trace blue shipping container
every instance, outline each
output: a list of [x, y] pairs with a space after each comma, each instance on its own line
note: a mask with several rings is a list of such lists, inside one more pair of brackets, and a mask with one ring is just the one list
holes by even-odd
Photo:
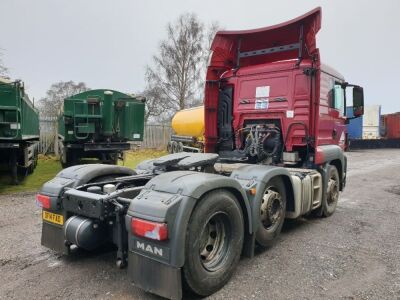
[[[347, 124], [347, 128], [348, 134], [349, 139], [362, 139], [363, 125], [363, 116], [359, 117], [358, 118], [349, 120], [349, 124]], [[347, 107], [346, 112], [346, 116], [348, 117], [352, 117], [353, 115], [353, 107]]]

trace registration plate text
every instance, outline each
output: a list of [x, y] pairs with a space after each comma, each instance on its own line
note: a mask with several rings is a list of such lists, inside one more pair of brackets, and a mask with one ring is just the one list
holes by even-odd
[[42, 214], [42, 216], [43, 220], [48, 221], [48, 222], [60, 225], [63, 225], [64, 221], [63, 215], [52, 213], [47, 211], [43, 211]]

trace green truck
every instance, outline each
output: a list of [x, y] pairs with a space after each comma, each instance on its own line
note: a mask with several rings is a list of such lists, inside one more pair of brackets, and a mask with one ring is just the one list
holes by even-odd
[[140, 96], [134, 96], [117, 91], [102, 89], [97, 89], [80, 93], [64, 99], [64, 102], [58, 118], [58, 140], [61, 162], [63, 167], [79, 164], [82, 158], [96, 158], [104, 163], [117, 164], [118, 159], [122, 158], [123, 151], [130, 149], [133, 142], [139, 142], [143, 140], [144, 126], [145, 98]]
[[38, 111], [34, 106], [25, 92], [23, 81], [12, 81], [4, 78], [0, 78], [0, 163], [2, 170], [10, 170], [14, 184], [18, 184], [18, 174], [25, 175], [33, 172], [37, 164], [39, 144], [39, 115]]

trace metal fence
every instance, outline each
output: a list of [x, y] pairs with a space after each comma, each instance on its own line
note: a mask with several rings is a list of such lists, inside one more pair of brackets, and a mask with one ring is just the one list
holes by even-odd
[[172, 132], [173, 132], [171, 126], [165, 125], [145, 125], [144, 136], [143, 143], [142, 141], [141, 148], [146, 149], [155, 149], [166, 148], [167, 144], [170, 139]]
[[39, 152], [44, 154], [57, 152], [57, 150], [55, 146], [56, 145], [57, 133], [57, 118], [40, 118], [39, 126], [40, 128], [40, 135]]
[[[171, 126], [165, 125], [145, 125], [144, 132], [144, 140], [141, 144], [140, 148], [145, 149], [160, 149], [165, 148], [169, 140], [172, 133], [172, 130]], [[56, 118], [40, 118], [40, 144], [39, 148], [41, 153], [46, 154], [53, 153], [57, 153], [57, 120]]]

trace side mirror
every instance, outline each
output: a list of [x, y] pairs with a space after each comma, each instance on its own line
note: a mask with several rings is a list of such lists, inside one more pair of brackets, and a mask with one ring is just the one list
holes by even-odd
[[363, 88], [358, 86], [354, 86], [353, 89], [353, 116], [355, 117], [359, 117], [363, 115], [364, 113], [364, 103]]

